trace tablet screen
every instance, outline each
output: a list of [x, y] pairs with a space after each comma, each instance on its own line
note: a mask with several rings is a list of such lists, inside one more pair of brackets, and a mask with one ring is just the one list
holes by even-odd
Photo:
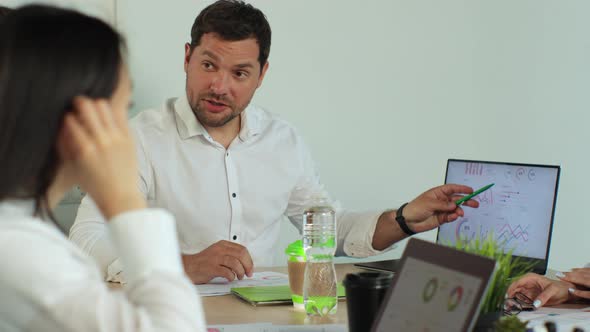
[[475, 296], [484, 281], [479, 278], [452, 270], [413, 258], [408, 257], [398, 281], [380, 320], [378, 332], [393, 331], [461, 331], [465, 325], [469, 323], [469, 317], [473, 307], [479, 304]]

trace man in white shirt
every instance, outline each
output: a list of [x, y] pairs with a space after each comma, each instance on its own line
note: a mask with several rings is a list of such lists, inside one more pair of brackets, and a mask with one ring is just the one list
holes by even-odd
[[[185, 270], [194, 283], [204, 283], [217, 276], [231, 280], [251, 275], [254, 264], [260, 266], [272, 265], [273, 252], [282, 248], [276, 248], [282, 216], [287, 216], [295, 226], [301, 229], [299, 217], [313, 195], [326, 195], [309, 152], [301, 137], [291, 125], [249, 102], [262, 82], [268, 67], [271, 31], [264, 14], [252, 6], [239, 1], [221, 0], [204, 9], [196, 19], [191, 32], [192, 42], [185, 45], [186, 93], [177, 98], [168, 100], [162, 110], [149, 110], [142, 112], [132, 121], [140, 163], [140, 188], [151, 206], [165, 208], [175, 214]], [[396, 220], [396, 211], [352, 212], [342, 210], [337, 202], [332, 201], [337, 211], [337, 255], [364, 257], [377, 254], [411, 234], [432, 229], [463, 214], [463, 210], [453, 202], [460, 194], [473, 192], [471, 188], [457, 185], [446, 185], [429, 190], [409, 203]], [[89, 198], [85, 198], [80, 206], [75, 223], [70, 232], [70, 238], [100, 262], [108, 279], [113, 279], [121, 272], [122, 267], [112, 249], [100, 215]], [[477, 208], [477, 201], [470, 200], [465, 205]]]

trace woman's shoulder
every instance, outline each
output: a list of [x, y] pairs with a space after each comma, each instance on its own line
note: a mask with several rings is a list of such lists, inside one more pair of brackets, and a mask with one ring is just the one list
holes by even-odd
[[19, 218], [19, 220], [0, 220], [0, 265], [2, 269], [0, 276], [0, 289], [9, 287], [12, 291], [23, 292], [34, 298], [50, 298], [52, 293], [68, 284], [74, 284], [78, 281], [83, 280], [89, 281], [93, 279], [100, 281], [101, 277], [93, 261], [70, 242], [55, 226], [34, 218]]
[[[61, 244], [67, 240], [64, 234], [59, 231], [55, 226], [38, 218], [25, 216], [0, 216], [0, 248], [7, 249], [13, 249], [8, 251], [19, 252], [19, 255], [29, 253], [36, 253], [43, 252], [54, 249], [61, 249]], [[8, 252], [4, 250], [0, 252], [0, 257]]]

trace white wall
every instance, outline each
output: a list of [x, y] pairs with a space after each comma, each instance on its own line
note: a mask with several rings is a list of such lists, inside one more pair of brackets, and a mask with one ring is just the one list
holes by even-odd
[[[273, 29], [273, 38], [269, 73], [254, 102], [280, 114], [298, 127], [309, 143], [327, 187], [350, 209], [394, 208], [430, 187], [442, 183], [446, 159], [450, 157], [563, 165], [550, 262], [550, 268], [565, 269], [590, 261], [590, 222], [584, 201], [590, 197], [585, 188], [590, 187], [589, 160], [587, 148], [590, 101], [590, 19], [590, 2], [584, 0], [572, 1], [507, 0], [487, 1], [459, 0], [375, 0], [371, 1], [311, 0], [261, 0], [252, 2], [266, 13]], [[209, 1], [165, 1], [115, 0], [118, 25], [128, 36], [135, 93], [136, 110], [160, 105], [165, 98], [183, 93], [184, 75], [182, 70], [183, 44], [190, 39], [190, 28], [195, 16]], [[283, 232], [284, 242], [295, 235], [288, 225]], [[402, 244], [388, 256], [400, 256]], [[431, 232], [420, 237], [434, 239], [435, 233]]]

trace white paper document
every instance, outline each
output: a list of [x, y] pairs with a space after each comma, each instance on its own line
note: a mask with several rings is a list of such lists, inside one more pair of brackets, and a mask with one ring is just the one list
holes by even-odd
[[273, 286], [288, 285], [288, 275], [286, 274], [274, 272], [255, 272], [251, 278], [245, 278], [242, 280], [236, 280], [229, 282], [224, 278], [219, 277], [212, 279], [208, 284], [195, 285], [200, 295], [205, 297], [210, 296], [214, 296], [225, 295], [230, 293], [231, 288], [240, 287], [267, 286]]
[[273, 325], [270, 323], [256, 323], [252, 324], [221, 325], [208, 326], [207, 331], [210, 332], [344, 332], [348, 331], [347, 325], [341, 324], [317, 325]]
[[577, 309], [543, 307], [537, 310], [531, 311], [521, 312], [518, 316], [521, 321], [529, 321], [527, 327], [532, 328], [544, 326], [545, 321], [551, 321], [556, 324], [558, 331], [571, 331], [575, 326], [586, 330], [590, 329], [590, 307]]

